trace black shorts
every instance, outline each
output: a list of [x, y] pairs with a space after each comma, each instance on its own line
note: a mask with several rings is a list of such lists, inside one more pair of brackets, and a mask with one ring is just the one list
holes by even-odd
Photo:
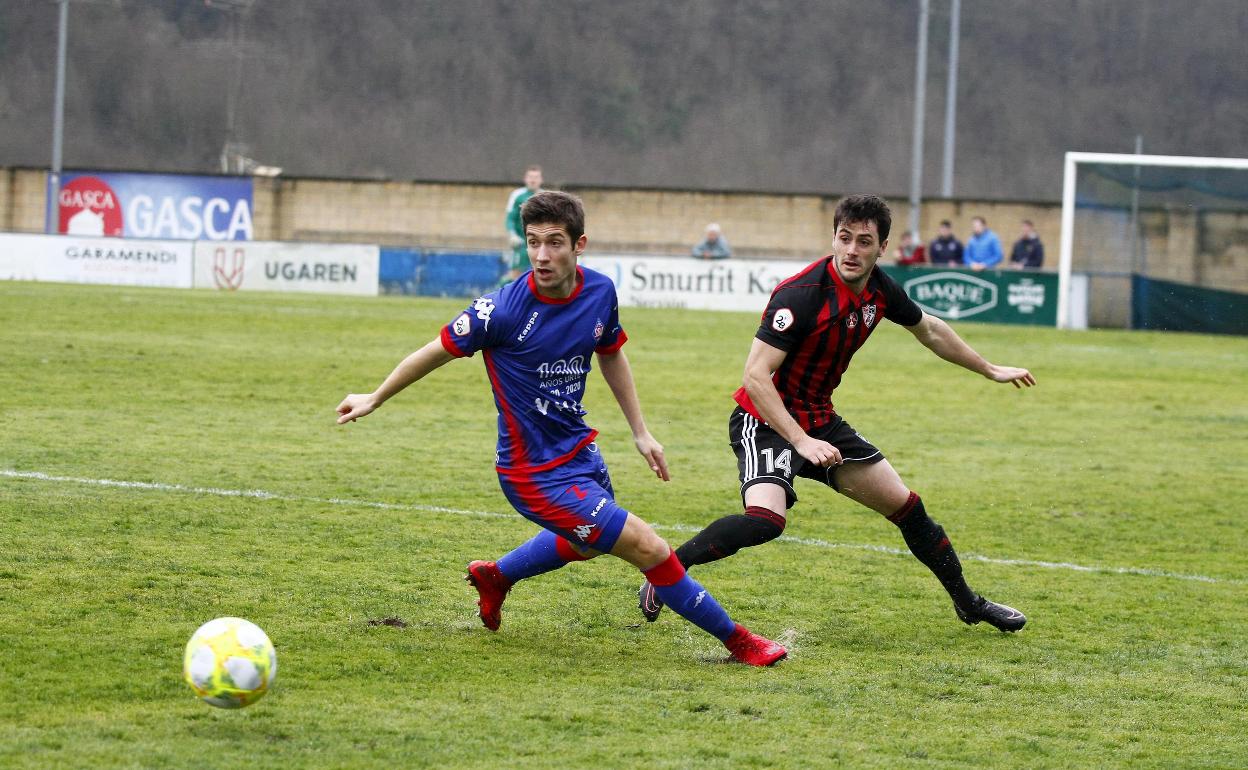
[[[798, 498], [794, 490], [793, 479], [798, 476], [815, 480], [839, 491], [835, 478], [836, 466], [826, 468], [812, 464], [799, 454], [792, 445], [767, 425], [739, 407], [729, 417], [729, 438], [737, 458], [742, 497], [749, 487], [758, 483], [776, 483], [786, 489], [787, 507], [791, 508]], [[810, 432], [811, 437], [828, 442], [840, 451], [844, 462], [872, 464], [884, 459], [882, 452], [859, 434], [838, 415], [831, 422]]]

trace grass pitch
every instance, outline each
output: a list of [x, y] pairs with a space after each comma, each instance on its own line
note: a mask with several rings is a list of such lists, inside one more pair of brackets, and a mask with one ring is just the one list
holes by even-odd
[[[1248, 507], [1248, 341], [1238, 338], [1102, 331], [1079, 333], [961, 324], [958, 331], [992, 361], [1030, 367], [1041, 383], [1029, 392], [991, 383], [939, 360], [888, 323], [858, 355], [835, 399], [840, 413], [883, 450], [952, 536], [974, 587], [1029, 614], [1027, 629], [1015, 636], [958, 623], [942, 590], [882, 518], [807, 482], [783, 540], [694, 571], [738, 620], [789, 643], [792, 657], [771, 671], [724, 664], [720, 645], [669, 613], [654, 625], [638, 623], [635, 570], [605, 558], [522, 583], [509, 598], [499, 634], [481, 629], [462, 567], [472, 558], [496, 558], [535, 531], [507, 507], [493, 474], [494, 409], [479, 359], [451, 363], [354, 426], [335, 427], [333, 409], [346, 392], [368, 390], [466, 304], [462, 300], [329, 298], [0, 283], [0, 767], [641, 767], [1248, 766], [1248, 545], [1243, 518]], [[591, 373], [587, 402], [621, 500], [675, 543], [739, 504], [725, 424], [756, 316], [624, 309], [630, 355], [651, 429], [665, 445], [674, 477], [666, 486], [650, 477], [600, 376]], [[180, 678], [181, 649], [198, 624], [223, 614], [245, 617], [265, 628], [279, 650], [276, 690], [242, 712], [221, 712], [197, 701]]]

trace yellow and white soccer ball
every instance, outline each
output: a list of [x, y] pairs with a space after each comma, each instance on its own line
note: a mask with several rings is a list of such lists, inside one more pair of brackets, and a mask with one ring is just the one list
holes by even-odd
[[184, 678], [199, 697], [213, 706], [233, 709], [248, 706], [263, 697], [273, 683], [277, 670], [277, 658], [274, 646], [263, 630], [249, 621], [232, 617], [223, 617], [206, 622], [193, 634], [186, 647], [184, 657]]

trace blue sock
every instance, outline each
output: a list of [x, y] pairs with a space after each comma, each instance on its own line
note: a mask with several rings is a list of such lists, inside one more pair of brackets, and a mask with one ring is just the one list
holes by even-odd
[[497, 565], [501, 572], [513, 583], [560, 568], [568, 562], [558, 553], [557, 544], [558, 536], [544, 529], [531, 539], [497, 560]]
[[722, 641], [726, 640], [735, 630], [735, 624], [727, 613], [703, 586], [686, 574], [675, 584], [664, 586], [654, 585], [655, 593], [672, 610]]

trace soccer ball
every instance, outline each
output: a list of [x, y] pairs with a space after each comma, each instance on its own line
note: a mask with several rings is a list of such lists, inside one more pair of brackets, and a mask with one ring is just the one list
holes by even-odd
[[264, 631], [249, 621], [232, 617], [223, 617], [205, 623], [193, 634], [186, 647], [184, 657], [184, 678], [198, 697], [213, 706], [232, 709], [245, 707], [260, 699], [269, 690], [277, 671], [277, 660], [275, 648]]

